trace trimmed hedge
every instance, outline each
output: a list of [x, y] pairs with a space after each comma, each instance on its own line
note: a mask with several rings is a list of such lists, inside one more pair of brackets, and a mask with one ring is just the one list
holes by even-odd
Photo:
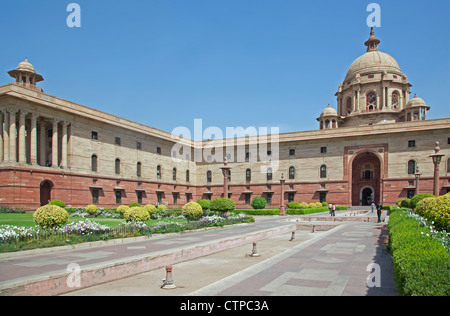
[[[329, 211], [328, 207], [320, 207], [319, 208], [315, 208], [293, 209], [289, 208], [285, 211], [287, 215], [303, 215], [323, 212], [327, 212]], [[276, 208], [278, 209], [269, 209], [251, 210], [249, 209], [235, 210], [249, 215], [266, 215], [270, 216], [275, 215], [279, 215], [280, 211], [280, 209]], [[347, 210], [347, 206], [336, 206], [336, 210]]]
[[404, 210], [397, 210], [391, 213], [388, 226], [389, 227], [390, 245], [394, 267], [394, 272], [398, 290], [403, 296], [450, 296], [450, 291], [450, 255], [441, 243], [427, 235], [428, 228], [422, 227], [415, 218], [409, 217]]

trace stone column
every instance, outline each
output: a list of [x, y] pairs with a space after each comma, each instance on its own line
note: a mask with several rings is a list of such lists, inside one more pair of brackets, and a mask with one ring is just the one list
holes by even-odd
[[58, 156], [59, 158], [58, 149], [58, 125], [59, 121], [57, 119], [53, 119], [52, 124], [53, 122], [52, 133], [52, 167], [58, 167]]
[[31, 124], [30, 145], [30, 162], [33, 166], [37, 164], [37, 122], [38, 114], [32, 112], [31, 117]]
[[8, 112], [5, 109], [3, 113], [4, 117], [4, 121], [3, 138], [3, 160], [5, 161], [9, 161], [9, 127], [10, 123], [9, 116]]
[[47, 135], [46, 126], [46, 122], [42, 120], [41, 122], [40, 120], [40, 141], [39, 139], [40, 147], [40, 163], [38, 163], [42, 166], [46, 166], [46, 162], [47, 156], [46, 149], [47, 145], [46, 143]]
[[4, 116], [3, 112], [0, 111], [0, 162], [3, 162], [4, 157], [3, 154], [3, 145], [4, 147], [3, 137], [4, 129], [3, 131]]
[[26, 131], [25, 122], [25, 118], [28, 113], [24, 111], [21, 110], [19, 114], [19, 163], [21, 163], [25, 164], [26, 162], [26, 144], [25, 135]]
[[15, 109], [9, 109], [9, 161], [12, 162], [17, 162], [17, 154], [16, 141], [17, 136], [16, 129], [16, 116], [17, 110]]
[[284, 197], [285, 193], [284, 188], [285, 178], [284, 180], [284, 176], [282, 173], [280, 181], [281, 189], [281, 196], [280, 211], [279, 216], [285, 216], [285, 204]]
[[67, 144], [68, 140], [68, 135], [67, 133], [69, 121], [62, 121], [62, 158], [61, 167], [66, 168], [68, 167], [68, 148]]

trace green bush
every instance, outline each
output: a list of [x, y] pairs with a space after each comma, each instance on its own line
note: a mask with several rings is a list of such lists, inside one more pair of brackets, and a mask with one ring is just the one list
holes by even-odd
[[42, 227], [50, 228], [57, 227], [61, 227], [65, 225], [69, 220], [69, 216], [68, 212], [64, 209], [56, 205], [47, 205], [41, 207], [37, 209], [33, 215], [33, 219], [36, 223], [38, 225]]
[[129, 209], [129, 206], [125, 205], [122, 205], [118, 207], [116, 211], [118, 213], [122, 215], [126, 212], [125, 211]]
[[258, 210], [265, 209], [267, 202], [264, 198], [260, 197], [254, 197], [252, 200], [251, 205], [253, 208], [254, 209]]
[[199, 203], [195, 202], [192, 201], [184, 205], [182, 209], [182, 214], [188, 221], [193, 220], [195, 220], [201, 217], [203, 213], [203, 211], [202, 207]]
[[427, 236], [424, 232], [425, 227], [421, 227], [415, 218], [408, 217], [406, 212], [402, 210], [397, 210], [390, 215], [389, 224], [390, 245], [394, 267], [394, 272], [398, 290], [402, 295], [409, 296], [450, 296], [450, 274], [448, 268], [450, 261], [450, 255], [440, 242]]
[[432, 194], [426, 193], [421, 193], [423, 194], [419, 194], [411, 198], [410, 204], [410, 208], [413, 209], [415, 209], [417, 205], [417, 203], [424, 199], [425, 198], [433, 198], [437, 197]]
[[280, 211], [280, 209], [257, 209], [249, 210], [251, 209], [247, 209], [245, 210], [240, 210], [241, 213], [244, 213], [248, 215], [259, 215], [268, 216], [279, 215]]
[[440, 230], [445, 229], [448, 231], [450, 230], [450, 193], [446, 193], [448, 194], [435, 198], [425, 198], [417, 203], [417, 205], [414, 211], [419, 215], [425, 218], [429, 221], [434, 222], [435, 227]]
[[141, 207], [141, 204], [136, 202], [135, 203], [131, 203], [129, 206], [130, 208], [133, 207]]
[[59, 200], [52, 200], [47, 204], [50, 205], [54, 205], [58, 206], [62, 208], [65, 208], [66, 204], [63, 201]]
[[167, 208], [168, 207], [164, 204], [159, 204], [157, 208], [157, 210], [166, 210]]
[[309, 208], [308, 207], [308, 203], [304, 202], [301, 202], [300, 204], [300, 208], [303, 209]]
[[211, 202], [211, 207], [209, 208], [213, 211], [223, 212], [224, 213], [235, 210], [236, 208], [236, 206], [233, 200], [229, 198], [217, 198]]
[[150, 218], [148, 211], [141, 207], [131, 207], [124, 212], [124, 219], [128, 222], [146, 222], [151, 219]]
[[411, 203], [411, 199], [406, 199], [402, 201], [400, 206], [404, 208], [411, 208], [410, 203]]
[[152, 204], [148, 204], [143, 207], [143, 209], [147, 211], [149, 214], [151, 216], [157, 212], [157, 208], [153, 205]]
[[211, 201], [206, 199], [201, 199], [196, 202], [197, 203], [201, 206], [203, 211], [206, 211], [210, 209], [211, 205]]
[[94, 215], [98, 210], [97, 206], [92, 204], [86, 206], [85, 211], [91, 215]]
[[294, 202], [290, 202], [288, 205], [288, 208], [293, 209], [300, 209], [301, 207], [300, 203], [293, 201]]

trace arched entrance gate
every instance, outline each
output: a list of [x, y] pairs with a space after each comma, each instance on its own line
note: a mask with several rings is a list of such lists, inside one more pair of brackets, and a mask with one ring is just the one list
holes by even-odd
[[379, 157], [374, 152], [362, 152], [355, 157], [352, 163], [352, 190], [351, 195], [352, 201], [352, 205], [356, 206], [363, 205], [370, 205], [372, 200], [376, 203], [381, 200], [381, 162]]
[[48, 203], [51, 199], [51, 193], [53, 185], [52, 181], [46, 180], [40, 183], [40, 202], [41, 206], [48, 204]]

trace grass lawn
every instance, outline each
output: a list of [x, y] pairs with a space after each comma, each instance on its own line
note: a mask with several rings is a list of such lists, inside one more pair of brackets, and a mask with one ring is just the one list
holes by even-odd
[[[32, 227], [37, 224], [33, 221], [33, 214], [28, 213], [24, 214], [6, 213], [0, 213], [0, 225], [9, 225], [21, 227]], [[102, 225], [107, 225], [112, 227], [117, 226], [121, 223], [126, 221], [122, 219], [98, 218], [88, 218], [92, 221], [94, 221]], [[70, 217], [68, 223], [77, 222], [85, 219], [81, 217]], [[149, 220], [146, 225], [153, 225], [161, 221], [159, 220]], [[164, 220], [170, 222], [187, 222], [182, 220]]]

